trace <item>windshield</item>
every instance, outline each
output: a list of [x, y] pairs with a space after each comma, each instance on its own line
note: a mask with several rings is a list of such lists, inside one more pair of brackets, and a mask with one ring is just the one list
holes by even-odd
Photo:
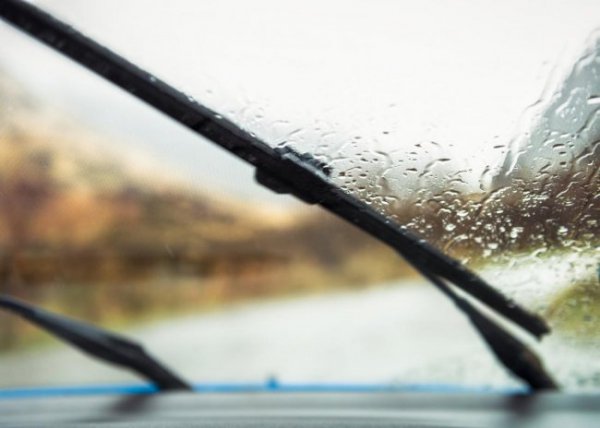
[[[599, 368], [594, 344], [598, 255], [598, 124], [595, 120], [600, 87], [593, 3], [451, 4], [422, 2], [418, 5], [379, 3], [307, 5], [131, 2], [123, 4], [42, 1], [42, 5], [276, 147], [291, 147], [328, 165], [331, 181], [463, 262], [520, 303], [545, 316], [554, 330], [539, 349], [564, 387], [594, 388]], [[458, 313], [390, 252], [356, 231], [316, 210], [301, 208], [291, 198], [271, 195], [252, 183], [250, 170], [87, 73], [8, 28], [1, 27], [10, 47], [3, 53], [6, 151], [4, 188], [5, 266], [6, 290], [79, 316], [124, 325], [153, 318], [141, 333], [182, 360], [170, 364], [197, 380], [260, 380], [271, 376], [288, 381], [436, 382], [511, 385]], [[58, 382], [113, 379], [72, 370], [27, 376], [22, 373], [58, 354], [30, 351], [30, 362], [16, 351], [7, 356], [7, 384]], [[272, 300], [261, 306], [229, 306], [252, 298], [334, 292], [291, 300]], [[7, 322], [6, 349], [29, 337]], [[182, 319], [180, 313], [218, 308], [219, 312]], [[152, 336], [158, 334], [185, 342], [186, 350]], [[254, 362], [240, 364], [239, 351]], [[342, 292], [352, 286], [363, 291]], [[177, 316], [171, 325], [163, 319]]]

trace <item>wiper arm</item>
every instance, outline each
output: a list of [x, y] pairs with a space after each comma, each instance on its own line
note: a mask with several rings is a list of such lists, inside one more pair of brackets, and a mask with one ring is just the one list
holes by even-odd
[[[20, 0], [1, 0], [0, 5], [0, 16], [13, 25], [137, 97], [193, 131], [217, 144], [256, 167], [258, 181], [276, 191], [290, 193], [309, 203], [315, 203], [353, 224], [393, 248], [435, 285], [445, 293], [444, 287], [431, 278], [445, 279], [538, 338], [550, 331], [543, 318], [526, 310], [491, 286], [456, 260], [451, 258], [417, 237], [355, 197], [343, 191], [328, 179], [328, 171], [316, 162], [307, 160], [308, 155], [296, 153], [292, 150], [274, 149], [246, 131], [177, 90], [48, 14], [32, 5]], [[499, 358], [505, 365], [511, 363]]]
[[46, 331], [90, 355], [101, 360], [130, 369], [153, 383], [162, 391], [175, 390], [189, 390], [193, 388], [152, 357], [138, 344], [126, 338], [88, 324], [53, 313], [47, 311], [13, 298], [0, 295], [0, 307], [18, 315], [42, 328]]
[[498, 359], [511, 373], [527, 383], [532, 390], [553, 390], [558, 389], [558, 385], [552, 377], [546, 370], [541, 360], [533, 350], [515, 336], [480, 311], [467, 300], [461, 297], [440, 278], [425, 272], [420, 272], [438, 287], [469, 319], [471, 323], [488, 345], [491, 350]]

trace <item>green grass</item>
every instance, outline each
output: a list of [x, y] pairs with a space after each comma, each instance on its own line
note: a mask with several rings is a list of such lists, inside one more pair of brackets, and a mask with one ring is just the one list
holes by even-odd
[[600, 337], [600, 281], [596, 278], [587, 278], [589, 279], [579, 281], [556, 296], [549, 305], [545, 315], [554, 331], [561, 333], [583, 338]]

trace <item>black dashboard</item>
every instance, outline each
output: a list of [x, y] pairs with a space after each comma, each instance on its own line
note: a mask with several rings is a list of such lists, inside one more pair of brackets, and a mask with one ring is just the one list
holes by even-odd
[[120, 395], [9, 399], [0, 401], [0, 425], [15, 427], [95, 426], [112, 427], [268, 427], [527, 427], [597, 427], [600, 415], [600, 396], [550, 393], [532, 395], [387, 393], [360, 394], [348, 393], [270, 393], [224, 394], [167, 393], [150, 395]]

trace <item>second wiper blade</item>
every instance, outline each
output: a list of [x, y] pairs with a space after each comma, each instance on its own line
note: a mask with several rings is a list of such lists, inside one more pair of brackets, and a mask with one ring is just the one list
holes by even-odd
[[173, 390], [191, 390], [192, 387], [152, 357], [138, 344], [128, 339], [86, 323], [52, 313], [11, 297], [0, 295], [0, 308], [10, 311], [37, 325], [46, 331], [92, 356], [110, 363], [124, 367], [137, 373], [144, 378], [151, 381], [162, 391]]

